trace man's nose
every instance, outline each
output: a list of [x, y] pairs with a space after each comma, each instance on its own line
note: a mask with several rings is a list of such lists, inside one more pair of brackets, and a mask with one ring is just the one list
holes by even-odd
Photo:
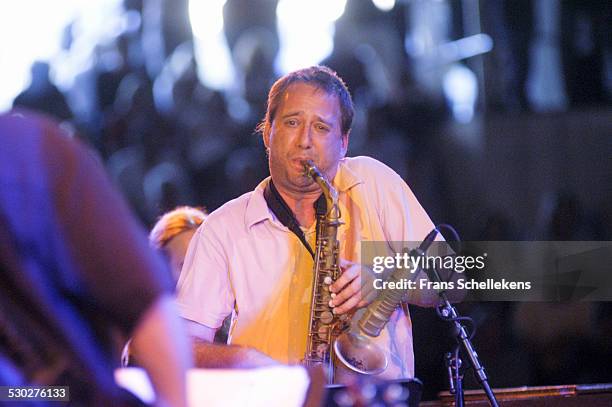
[[312, 140], [311, 127], [309, 124], [305, 124], [300, 130], [297, 141], [298, 145], [298, 147], [306, 149], [311, 147], [312, 145]]

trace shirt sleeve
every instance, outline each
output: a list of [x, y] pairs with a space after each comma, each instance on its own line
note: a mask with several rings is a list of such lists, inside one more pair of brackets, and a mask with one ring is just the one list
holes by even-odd
[[214, 329], [219, 328], [222, 324], [225, 317], [232, 312], [235, 298], [230, 282], [227, 252], [221, 242], [216, 231], [216, 219], [212, 213], [200, 227], [190, 242], [181, 274], [177, 286], [177, 303], [179, 311], [182, 317]]
[[[390, 177], [395, 188], [390, 188], [381, 195], [386, 198], [382, 201], [381, 218], [387, 241], [392, 244], [399, 243], [403, 246], [409, 242], [415, 249], [420, 243], [435, 226], [431, 219], [410, 188], [399, 175], [393, 172]], [[434, 306], [438, 301], [438, 293], [432, 289], [421, 289], [419, 290], [409, 290], [408, 299], [409, 303], [422, 306]], [[393, 251], [399, 253], [404, 247], [392, 247]], [[438, 234], [436, 241], [444, 241], [442, 235]], [[424, 273], [418, 278], [427, 278]]]
[[381, 219], [385, 232], [387, 241], [392, 242], [421, 242], [434, 227], [433, 222], [410, 188], [397, 173], [393, 172], [387, 176], [392, 179], [390, 183], [393, 187], [378, 194], [384, 198], [381, 203]]

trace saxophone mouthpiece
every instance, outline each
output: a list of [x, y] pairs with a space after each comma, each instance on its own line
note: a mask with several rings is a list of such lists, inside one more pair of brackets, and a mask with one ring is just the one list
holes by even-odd
[[305, 160], [301, 162], [304, 166], [304, 170], [307, 176], [312, 178], [316, 180], [318, 178], [324, 178], [323, 176], [315, 164], [314, 161], [310, 160]]
[[305, 160], [301, 162], [304, 168], [305, 174], [306, 176], [312, 177], [314, 173], [318, 171], [313, 161], [311, 160]]
[[302, 163], [303, 164], [305, 169], [308, 170], [312, 167], [314, 167], [314, 162], [311, 160], [303, 160]]

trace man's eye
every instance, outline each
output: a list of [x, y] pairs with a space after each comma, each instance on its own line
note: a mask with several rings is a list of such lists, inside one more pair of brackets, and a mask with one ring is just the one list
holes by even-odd
[[328, 130], [330, 129], [326, 126], [322, 125], [318, 124], [320, 125], [316, 125], [317, 130], [324, 132], [330, 131]]
[[298, 121], [294, 119], [290, 119], [286, 121], [286, 124], [290, 126], [296, 126], [298, 123]]

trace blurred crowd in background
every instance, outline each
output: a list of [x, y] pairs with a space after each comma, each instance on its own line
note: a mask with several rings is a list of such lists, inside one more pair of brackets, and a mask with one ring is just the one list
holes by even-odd
[[[333, 68], [346, 81], [354, 99], [356, 111], [348, 155], [368, 154], [388, 164], [407, 181], [435, 222], [455, 224], [464, 240], [611, 240], [612, 223], [612, 3], [604, 0], [519, 0], [487, 1], [467, 0], [417, 0], [391, 1], [347, 0], [333, 26], [333, 51], [318, 62]], [[123, 0], [122, 11], [128, 24], [111, 40], [93, 46], [91, 63], [76, 74], [71, 88], [59, 90], [53, 80], [53, 63], [38, 60], [31, 68], [31, 84], [13, 100], [13, 106], [43, 111], [65, 122], [100, 153], [111, 176], [142, 221], [150, 226], [159, 215], [179, 205], [205, 206], [209, 211], [253, 188], [269, 173], [262, 141], [255, 129], [265, 112], [268, 89], [283, 70], [277, 59], [284, 40], [278, 19], [283, 0], [226, 0], [223, 6], [223, 32], [231, 63], [231, 81], [224, 88], [206, 86], [199, 68], [203, 60], [213, 65], [222, 55], [197, 55], [196, 42], [190, 23], [190, 3], [186, 0]], [[495, 387], [612, 381], [612, 308], [606, 303], [554, 304], [481, 303], [461, 305], [475, 319], [479, 330], [475, 343]], [[448, 331], [431, 310], [413, 309], [417, 375], [425, 381], [426, 397], [446, 387], [442, 355], [452, 347]], [[75, 40], [73, 24], [65, 28], [62, 50], [68, 55]], [[338, 2], [320, 2], [322, 8]]]

